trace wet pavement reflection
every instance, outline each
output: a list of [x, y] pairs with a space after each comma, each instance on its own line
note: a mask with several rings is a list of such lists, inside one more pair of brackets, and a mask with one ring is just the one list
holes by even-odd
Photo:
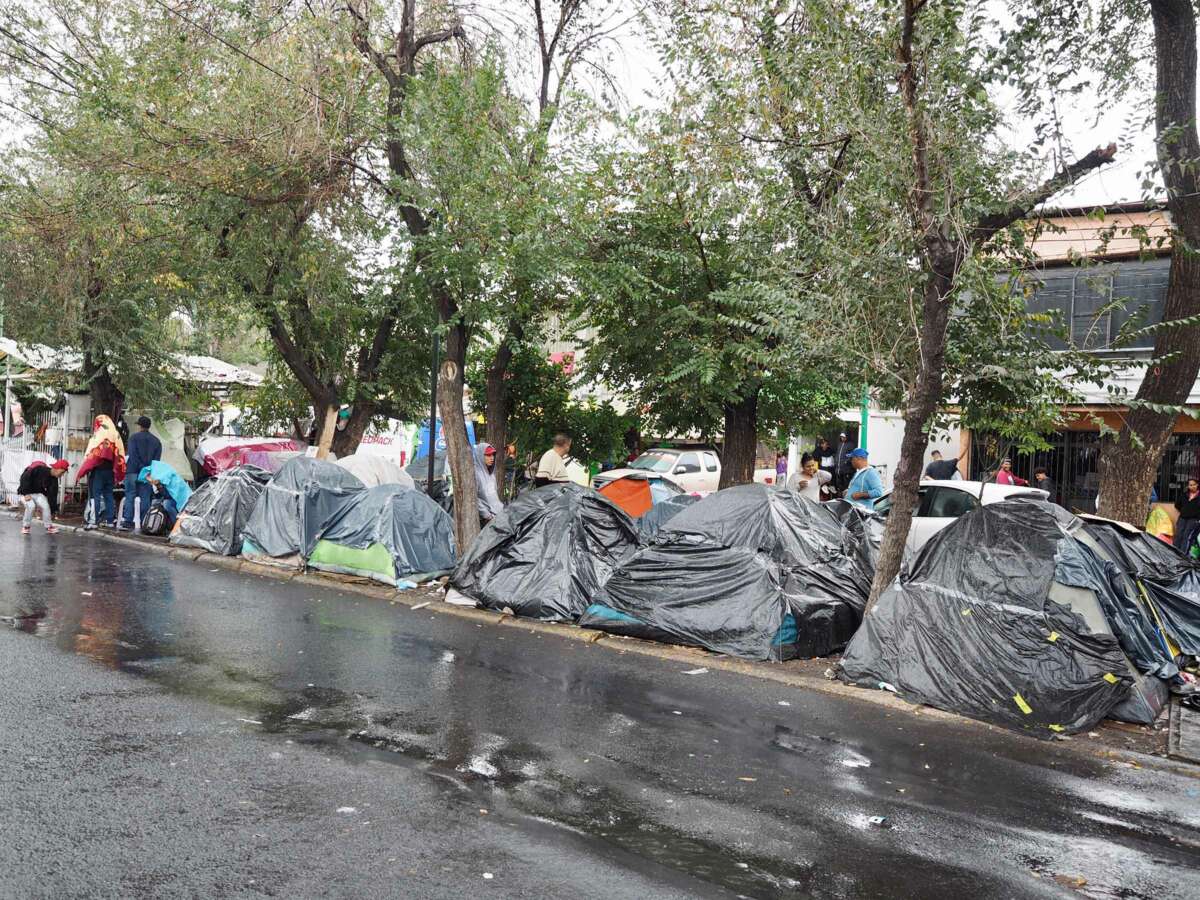
[[77, 534], [19, 536], [15, 523], [0, 522], [0, 621], [69, 652], [231, 710], [246, 725], [358, 759], [377, 759], [422, 772], [446, 789], [446, 803], [477, 803], [538, 841], [546, 829], [568, 833], [641, 874], [680, 873], [730, 895], [841, 897], [870, 896], [962, 897], [1061, 896], [1064, 890], [1095, 897], [1200, 897], [1200, 778], [1168, 766], [1138, 768], [980, 726], [955, 724], [716, 671], [693, 677], [677, 662], [633, 656], [508, 625], [494, 627], [333, 590], [228, 572]]

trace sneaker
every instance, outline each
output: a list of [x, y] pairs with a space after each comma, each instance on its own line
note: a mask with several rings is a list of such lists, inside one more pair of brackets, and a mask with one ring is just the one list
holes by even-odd
[[130, 532], [134, 530], [133, 524], [121, 522], [116, 525], [116, 530], [122, 532]]
[[49, 535], [56, 535], [60, 531], [58, 527], [54, 525], [51, 525], [46, 527], [46, 533]]
[[30, 526], [23, 526], [21, 531], [22, 535], [30, 535], [31, 531]]

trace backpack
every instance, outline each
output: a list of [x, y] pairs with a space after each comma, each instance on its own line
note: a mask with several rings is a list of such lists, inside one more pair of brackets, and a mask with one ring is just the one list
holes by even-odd
[[143, 516], [141, 524], [141, 534], [155, 536], [163, 536], [167, 534], [168, 526], [168, 517], [161, 500], [154, 500], [149, 509]]

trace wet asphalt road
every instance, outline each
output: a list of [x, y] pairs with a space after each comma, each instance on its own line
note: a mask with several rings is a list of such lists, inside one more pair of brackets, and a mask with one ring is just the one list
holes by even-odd
[[393, 605], [361, 596], [226, 572], [77, 534], [19, 536], [17, 523], [2, 519], [0, 530], [0, 665], [0, 897], [118, 896], [675, 897], [1200, 897], [1200, 779], [1147, 759], [1142, 769], [986, 728], [935, 720], [719, 671], [687, 676], [689, 665]]

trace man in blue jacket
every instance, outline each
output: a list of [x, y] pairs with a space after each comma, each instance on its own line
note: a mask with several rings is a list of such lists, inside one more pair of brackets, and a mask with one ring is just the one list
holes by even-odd
[[[160, 460], [162, 453], [161, 441], [150, 432], [151, 420], [143, 415], [137, 421], [138, 431], [129, 438], [125, 481], [124, 483], [125, 493], [122, 520], [118, 527], [122, 530], [131, 530], [135, 528], [135, 499], [140, 499], [139, 512], [143, 515], [149, 509], [153, 491], [149, 484], [138, 481], [138, 474], [152, 462]], [[136, 524], [140, 526], [140, 519]]]
[[874, 510], [874, 501], [883, 494], [883, 484], [878, 472], [869, 465], [867, 451], [861, 447], [853, 450], [848, 454], [854, 473], [846, 489], [846, 499], [868, 510]]

